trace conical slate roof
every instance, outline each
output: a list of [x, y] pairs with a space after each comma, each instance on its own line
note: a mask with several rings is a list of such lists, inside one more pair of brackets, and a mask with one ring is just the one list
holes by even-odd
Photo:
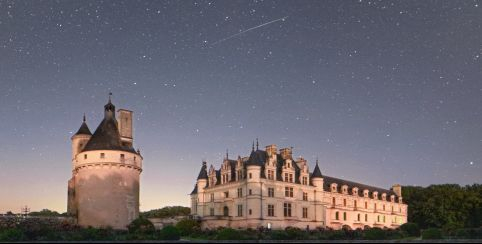
[[96, 150], [115, 150], [126, 151], [136, 153], [136, 151], [131, 147], [122, 145], [120, 134], [117, 125], [117, 121], [115, 117], [115, 106], [111, 103], [109, 98], [109, 103], [105, 105], [105, 117], [95, 131], [91, 138], [86, 145], [82, 151], [82, 152]]
[[323, 178], [323, 177], [320, 170], [318, 165], [318, 161], [317, 160], [312, 176], [311, 174], [311, 178]]
[[84, 120], [82, 124], [79, 129], [75, 135], [92, 135], [92, 134], [86, 123], [85, 118], [84, 116]]
[[202, 167], [199, 174], [197, 179], [199, 180], [200, 179], [208, 179], [207, 168], [207, 163], [205, 162], [203, 162]]

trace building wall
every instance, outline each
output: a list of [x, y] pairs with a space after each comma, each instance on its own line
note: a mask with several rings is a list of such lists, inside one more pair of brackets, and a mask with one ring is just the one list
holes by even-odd
[[[252, 180], [248, 179], [204, 188], [198, 182], [198, 193], [191, 196], [192, 215], [202, 220], [202, 227], [211, 229], [223, 226], [234, 228], [258, 228], [262, 226], [267, 228], [269, 223], [273, 229], [283, 229], [289, 226], [301, 228], [301, 229], [323, 227], [339, 229], [346, 225], [353, 229], [362, 228], [366, 225], [371, 227], [390, 228], [396, 228], [407, 221], [407, 206], [401, 203], [362, 197], [346, 193], [332, 192], [323, 191], [320, 187], [257, 178]], [[292, 203], [292, 217], [284, 217], [284, 203]], [[293, 197], [285, 197], [285, 187], [293, 187]], [[268, 216], [268, 205], [274, 205], [275, 216]], [[268, 197], [268, 188], [275, 188], [274, 197]], [[242, 216], [238, 216], [238, 204], [243, 206]], [[303, 201], [303, 191], [309, 195], [307, 201]], [[228, 216], [224, 216], [224, 207], [228, 207], [229, 211]], [[303, 208], [307, 209], [307, 218], [303, 218]], [[237, 189], [242, 189], [242, 197], [238, 197]], [[225, 192], [229, 192], [229, 196], [225, 198]], [[357, 203], [356, 209], [354, 205], [355, 199]], [[335, 198], [335, 205], [333, 205], [333, 198]], [[365, 209], [365, 202], [367, 202], [367, 209]], [[365, 222], [365, 213], [368, 217]], [[377, 209], [373, 209], [376, 203]], [[335, 217], [338, 211], [338, 219]], [[360, 213], [360, 221], [357, 220]], [[251, 195], [248, 194], [251, 188]], [[382, 209], [385, 204], [385, 211]], [[317, 183], [322, 185], [322, 181]], [[214, 196], [213, 201], [210, 196]]]
[[[139, 216], [139, 181], [142, 164], [142, 158], [138, 155], [130, 152], [109, 150], [99, 150], [80, 153], [75, 157], [73, 174], [74, 198], [72, 205], [75, 207], [78, 224], [82, 226], [105, 227], [110, 226], [116, 229], [125, 229], [128, 224]], [[104, 154], [102, 158], [100, 154]]]

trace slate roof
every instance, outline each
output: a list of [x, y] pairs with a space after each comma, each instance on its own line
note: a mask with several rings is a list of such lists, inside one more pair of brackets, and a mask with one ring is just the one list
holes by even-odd
[[117, 125], [118, 125], [117, 121], [115, 117], [115, 106], [109, 101], [109, 103], [105, 105], [105, 114], [104, 118], [97, 128], [92, 136], [82, 151], [83, 152], [87, 151], [100, 150], [114, 150], [125, 151], [133, 153], [137, 153], [133, 147], [124, 145], [122, 144], [120, 134]]
[[371, 186], [358, 183], [341, 179], [333, 177], [327, 176], [323, 176], [324, 182], [324, 188], [323, 186], [324, 191], [332, 191], [330, 190], [330, 186], [333, 182], [337, 184], [337, 191], [340, 191], [340, 189], [343, 185], [347, 185], [349, 193], [352, 193], [352, 189], [356, 187], [358, 188], [358, 194], [359, 196], [363, 196], [363, 192], [365, 189], [369, 190], [370, 194], [376, 191], [379, 193], [378, 198], [381, 199], [381, 195], [384, 193], [388, 194], [387, 195], [387, 200], [389, 200], [390, 195], [397, 195], [391, 190], [389, 190], [381, 188]]
[[249, 158], [249, 159], [246, 164], [248, 166], [254, 165], [259, 166], [264, 166], [265, 163], [268, 156], [266, 152], [267, 151], [258, 150], [254, 151], [253, 149]]
[[75, 134], [76, 135], [92, 135], [92, 134], [85, 121], [81, 124], [81, 125], [79, 129]]
[[205, 162], [204, 161], [202, 167], [200, 171], [197, 179], [199, 180], [200, 179], [206, 179], [206, 180], [208, 179], [207, 168], [207, 163]]
[[321, 175], [321, 170], [319, 169], [318, 162], [317, 162], [312, 174], [311, 176], [310, 174], [310, 177], [315, 178], [323, 178], [322, 173]]

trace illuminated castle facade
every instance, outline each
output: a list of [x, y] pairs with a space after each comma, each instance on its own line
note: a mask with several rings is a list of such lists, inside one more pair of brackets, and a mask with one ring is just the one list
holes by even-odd
[[142, 169], [142, 157], [139, 151], [134, 151], [133, 144], [132, 111], [122, 109], [118, 110], [118, 119], [116, 119], [115, 106], [109, 101], [104, 107], [104, 118], [93, 134], [89, 131], [85, 118], [78, 132], [72, 136], [72, 177], [68, 182], [68, 214], [75, 217], [79, 226], [106, 227], [110, 226], [115, 229], [126, 229], [127, 225], [139, 216], [139, 180]]
[[307, 161], [303, 158], [293, 159], [291, 148], [282, 148], [278, 153], [276, 145], [269, 145], [263, 151], [253, 147], [250, 157], [242, 157], [232, 160], [226, 155], [220, 169], [216, 170], [212, 165], [208, 168], [207, 163], [203, 162], [194, 190], [190, 193], [191, 201], [191, 213], [194, 218], [200, 220], [203, 228], [211, 229], [223, 226], [234, 228], [258, 228], [283, 229], [290, 226], [304, 229], [327, 228], [340, 229], [344, 227], [354, 229], [366, 227], [396, 228], [407, 221], [407, 205], [402, 202], [401, 185], [395, 185], [389, 190], [370, 186], [322, 175], [317, 161], [314, 170], [310, 171]]

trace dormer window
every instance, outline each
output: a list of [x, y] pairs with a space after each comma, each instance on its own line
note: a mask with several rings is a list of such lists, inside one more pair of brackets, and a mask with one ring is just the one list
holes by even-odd
[[352, 194], [354, 195], [358, 195], [358, 187], [357, 189], [356, 187], [352, 189]]
[[383, 193], [382, 196], [382, 200], [386, 201], [386, 193]]
[[364, 197], [367, 198], [369, 197], [369, 191], [368, 190], [364, 190], [363, 194], [364, 192]]
[[395, 202], [395, 196], [393, 195], [392, 194], [390, 198], [391, 202]]
[[373, 199], [378, 199], [378, 192], [373, 192]]
[[331, 185], [331, 191], [333, 192], [337, 192], [337, 185], [338, 184], [334, 183], [332, 184]]
[[342, 188], [342, 190], [343, 194], [347, 194], [348, 192], [348, 186], [346, 185], [345, 184]]

